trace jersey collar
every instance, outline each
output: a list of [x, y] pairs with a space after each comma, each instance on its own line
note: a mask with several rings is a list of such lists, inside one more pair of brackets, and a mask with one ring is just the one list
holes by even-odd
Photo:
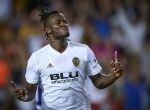
[[55, 54], [60, 54], [58, 55], [65, 54], [67, 52], [70, 46], [69, 41], [67, 41], [67, 46], [65, 50], [61, 53], [62, 52], [59, 52], [52, 47], [51, 46], [49, 43], [50, 52], [53, 52]]

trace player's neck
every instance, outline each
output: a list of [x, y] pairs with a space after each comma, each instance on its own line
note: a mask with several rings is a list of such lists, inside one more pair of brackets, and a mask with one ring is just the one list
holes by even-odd
[[51, 47], [57, 51], [61, 53], [63, 53], [67, 47], [68, 44], [66, 39], [60, 39], [62, 40], [58, 39], [60, 40], [56, 39], [50, 39], [49, 42]]

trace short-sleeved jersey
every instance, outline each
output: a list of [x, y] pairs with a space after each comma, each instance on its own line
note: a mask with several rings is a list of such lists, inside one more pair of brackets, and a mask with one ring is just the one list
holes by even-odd
[[74, 42], [70, 41], [68, 41], [68, 45], [66, 49], [63, 53], [61, 53], [52, 48], [49, 44], [37, 51], [33, 53], [29, 59], [27, 67], [27, 69], [25, 77], [27, 82], [33, 84], [39, 83], [42, 89], [42, 106], [44, 110], [90, 110], [90, 103], [86, 93], [84, 89], [85, 79], [86, 81], [87, 76], [91, 76], [96, 74], [100, 72], [101, 71], [101, 67], [98, 63], [93, 53], [89, 47], [87, 45]]

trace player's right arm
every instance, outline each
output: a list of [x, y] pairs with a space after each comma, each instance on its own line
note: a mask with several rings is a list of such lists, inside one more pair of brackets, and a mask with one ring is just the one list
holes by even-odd
[[16, 84], [12, 81], [11, 80], [11, 85], [14, 89], [14, 91], [16, 98], [20, 100], [25, 102], [30, 101], [35, 97], [37, 87], [39, 76], [37, 65], [38, 64], [37, 61], [35, 54], [32, 54], [28, 61], [27, 66], [25, 77], [24, 87], [23, 89], [16, 86]]
[[26, 102], [31, 101], [35, 96], [36, 91], [37, 87], [37, 84], [31, 84], [27, 82], [25, 82], [25, 88], [22, 89], [22, 88], [17, 87], [15, 83], [12, 81], [10, 83], [11, 85], [14, 89], [14, 93], [17, 99], [21, 101]]

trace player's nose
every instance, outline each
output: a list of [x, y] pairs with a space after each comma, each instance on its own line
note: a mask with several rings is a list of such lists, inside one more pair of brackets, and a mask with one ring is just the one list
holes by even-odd
[[60, 25], [61, 27], [66, 28], [68, 27], [66, 26], [68, 26], [66, 22], [62, 21], [61, 20]]

